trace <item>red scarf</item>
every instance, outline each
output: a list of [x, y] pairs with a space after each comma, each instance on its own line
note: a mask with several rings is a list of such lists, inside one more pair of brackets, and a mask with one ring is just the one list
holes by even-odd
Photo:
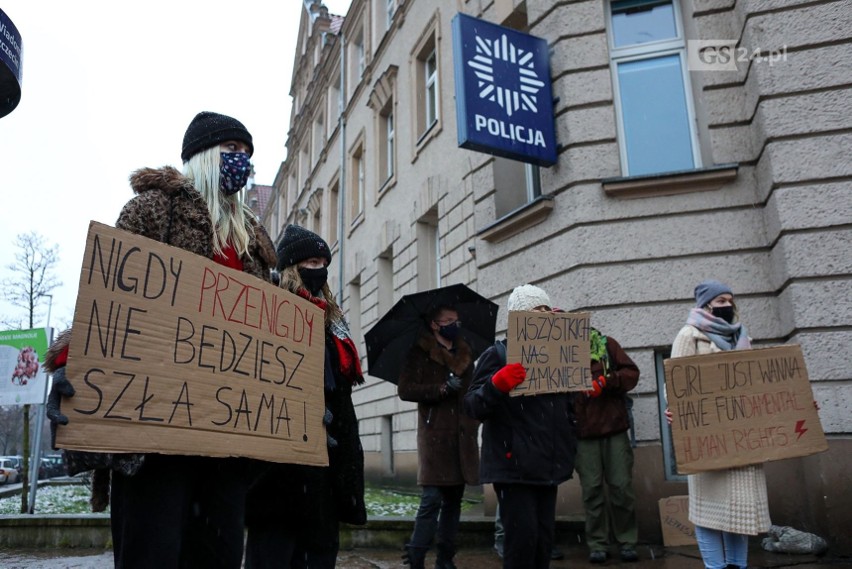
[[214, 252], [214, 261], [222, 265], [241, 271], [243, 270], [243, 264], [240, 257], [233, 246], [229, 242], [223, 247], [221, 255]]
[[[342, 376], [349, 380], [354, 386], [365, 382], [357, 349], [353, 341], [350, 336], [340, 337], [334, 333], [330, 334], [333, 339], [337, 354], [337, 360], [339, 363], [339, 370]], [[299, 289], [296, 294], [313, 303], [323, 311], [324, 317], [328, 304], [325, 299], [312, 296], [306, 289]], [[331, 332], [326, 326], [326, 333]]]

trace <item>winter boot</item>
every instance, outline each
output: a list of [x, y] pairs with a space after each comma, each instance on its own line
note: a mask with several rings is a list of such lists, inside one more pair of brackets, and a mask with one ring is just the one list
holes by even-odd
[[457, 569], [453, 561], [454, 556], [456, 552], [456, 548], [452, 545], [447, 545], [439, 543], [437, 546], [437, 556], [435, 565], [435, 569]]
[[425, 569], [425, 561], [427, 550], [427, 548], [413, 546], [409, 544], [405, 544], [405, 552], [402, 557], [403, 559], [403, 563], [409, 565], [411, 569]]

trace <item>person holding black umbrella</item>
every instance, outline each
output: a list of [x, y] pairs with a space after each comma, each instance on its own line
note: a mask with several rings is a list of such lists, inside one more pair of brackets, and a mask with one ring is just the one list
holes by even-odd
[[475, 355], [460, 333], [462, 325], [458, 311], [452, 306], [436, 306], [425, 315], [418, 339], [408, 354], [399, 377], [398, 394], [401, 399], [418, 403], [418, 484], [423, 487], [413, 532], [406, 546], [406, 558], [412, 569], [423, 569], [427, 552], [437, 534], [437, 552], [436, 569], [455, 569], [456, 537], [459, 525], [462, 499], [466, 484], [478, 484], [479, 457], [477, 439], [478, 423], [463, 412], [463, 397], [471, 382]]
[[[464, 410], [472, 417], [483, 422], [481, 482], [493, 484], [498, 501], [505, 534], [503, 562], [504, 569], [546, 569], [550, 564], [554, 538], [556, 501], [558, 485], [572, 477], [577, 444], [572, 393], [553, 393], [511, 397], [509, 392], [526, 380], [526, 369], [519, 363], [507, 364], [505, 339], [483, 352], [476, 365], [473, 382], [464, 399]], [[508, 312], [521, 311], [552, 312], [550, 298], [542, 288], [527, 284], [516, 287], [508, 297]]]
[[322, 309], [325, 314], [325, 360], [323, 375], [326, 411], [323, 421], [327, 429], [329, 467], [319, 467], [285, 464], [272, 464], [260, 480], [249, 492], [246, 511], [246, 569], [334, 569], [339, 548], [339, 522], [361, 525], [367, 523], [364, 496], [364, 459], [352, 397], [353, 388], [364, 381], [358, 353], [342, 311], [336, 302], [327, 282], [331, 254], [327, 243], [318, 235], [297, 225], [288, 225], [278, 246], [279, 286], [306, 299]]

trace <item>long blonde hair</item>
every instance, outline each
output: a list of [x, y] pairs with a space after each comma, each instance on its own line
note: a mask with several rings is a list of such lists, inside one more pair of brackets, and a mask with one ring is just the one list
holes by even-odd
[[215, 253], [221, 255], [225, 246], [229, 243], [240, 256], [245, 255], [250, 256], [249, 245], [255, 231], [250, 222], [254, 214], [241, 198], [241, 192], [226, 197], [220, 190], [220, 174], [221, 152], [218, 145], [194, 154], [183, 166], [183, 174], [193, 180], [195, 187], [205, 199], [214, 227], [213, 244]]
[[[281, 270], [280, 273], [279, 287], [286, 289], [294, 293], [301, 289], [307, 290], [299, 274], [297, 265], [291, 265]], [[336, 302], [327, 282], [323, 286], [321, 292], [322, 297], [326, 304], [325, 317], [326, 325], [343, 319], [343, 313]]]

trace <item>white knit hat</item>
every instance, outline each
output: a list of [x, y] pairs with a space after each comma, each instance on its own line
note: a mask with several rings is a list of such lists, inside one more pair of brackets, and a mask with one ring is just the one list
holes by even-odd
[[528, 311], [540, 306], [551, 306], [549, 297], [543, 289], [529, 284], [525, 284], [515, 288], [509, 296], [507, 307], [509, 311]]

